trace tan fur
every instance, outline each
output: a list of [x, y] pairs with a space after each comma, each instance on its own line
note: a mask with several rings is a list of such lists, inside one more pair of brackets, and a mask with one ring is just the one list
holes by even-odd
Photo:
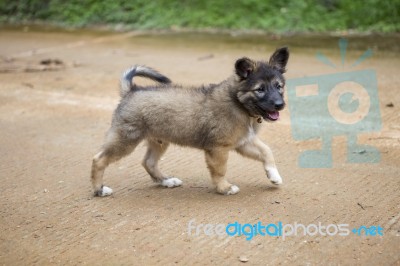
[[[273, 183], [280, 184], [281, 179], [277, 171], [272, 153], [269, 147], [260, 140], [256, 135], [262, 125], [256, 121], [266, 115], [254, 106], [259, 102], [270, 112], [274, 112], [278, 103], [282, 102], [282, 93], [274, 95], [275, 106], [270, 106], [272, 101], [266, 89], [264, 99], [254, 91], [258, 84], [265, 84], [274, 87], [277, 79], [279, 84], [284, 84], [283, 74], [287, 59], [282, 66], [278, 63], [272, 64], [271, 61], [280, 59], [272, 56], [269, 63], [254, 62], [246, 58], [240, 59], [236, 64], [236, 74], [219, 84], [200, 88], [182, 88], [175, 85], [163, 85], [156, 87], [141, 88], [129, 82], [136, 75], [145, 76], [166, 84], [170, 80], [152, 69], [141, 66], [136, 66], [125, 72], [121, 82], [121, 91], [122, 99], [113, 116], [113, 120], [104, 145], [100, 152], [94, 157], [91, 177], [94, 190], [97, 195], [102, 195], [104, 169], [111, 163], [131, 153], [141, 140], [147, 140], [148, 146], [146, 154], [142, 164], [154, 181], [163, 184], [171, 178], [163, 173], [158, 169], [158, 161], [166, 150], [170, 143], [197, 148], [205, 151], [206, 162], [217, 191], [222, 194], [235, 194], [240, 190], [225, 179], [227, 158], [229, 151], [234, 150], [245, 156], [262, 162], [269, 178]], [[180, 185], [180, 180], [167, 183], [171, 186]], [[253, 77], [258, 82], [250, 82]], [[283, 108], [283, 103], [279, 108]]]

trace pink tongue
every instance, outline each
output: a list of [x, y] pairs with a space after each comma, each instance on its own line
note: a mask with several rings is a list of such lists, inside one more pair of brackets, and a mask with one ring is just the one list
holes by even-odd
[[271, 119], [276, 120], [279, 118], [279, 112], [277, 111], [273, 111], [275, 112], [269, 112], [268, 114]]

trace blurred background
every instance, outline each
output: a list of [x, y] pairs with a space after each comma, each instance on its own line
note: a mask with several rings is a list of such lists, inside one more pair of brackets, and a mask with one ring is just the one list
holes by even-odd
[[135, 0], [131, 1], [121, 0], [88, 0], [84, 1], [78, 0], [65, 1], [61, 0], [0, 0], [0, 24], [29, 24], [33, 23], [66, 27], [106, 26], [116, 30], [145, 29], [189, 29], [258, 30], [273, 33], [314, 32], [322, 33], [327, 32], [357, 32], [368, 33], [372, 32], [387, 33], [400, 32], [400, 0], [288, 0], [284, 1], [274, 0], [233, 0], [227, 1], [219, 0], [213, 1], [191, 0]]

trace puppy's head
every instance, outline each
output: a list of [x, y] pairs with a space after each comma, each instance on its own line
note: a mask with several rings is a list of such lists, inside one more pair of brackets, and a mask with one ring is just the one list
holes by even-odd
[[260, 116], [269, 121], [276, 121], [279, 117], [279, 111], [283, 109], [285, 105], [283, 97], [285, 82], [283, 75], [289, 57], [289, 51], [287, 47], [282, 47], [284, 48], [277, 49], [267, 62], [255, 62], [248, 58], [242, 58], [237, 60], [235, 64], [235, 69], [238, 79], [238, 84], [236, 92], [236, 96], [238, 100], [243, 107], [252, 117]]

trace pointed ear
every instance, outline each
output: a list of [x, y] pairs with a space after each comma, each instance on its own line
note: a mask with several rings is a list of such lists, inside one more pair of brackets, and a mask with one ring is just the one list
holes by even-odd
[[235, 64], [235, 70], [237, 75], [242, 79], [247, 79], [250, 74], [255, 70], [255, 62], [248, 58], [244, 57], [242, 58], [237, 60]]
[[287, 47], [283, 47], [278, 49], [274, 52], [274, 53], [270, 58], [269, 63], [271, 66], [275, 68], [282, 73], [286, 72], [286, 67], [289, 57], [289, 50]]

